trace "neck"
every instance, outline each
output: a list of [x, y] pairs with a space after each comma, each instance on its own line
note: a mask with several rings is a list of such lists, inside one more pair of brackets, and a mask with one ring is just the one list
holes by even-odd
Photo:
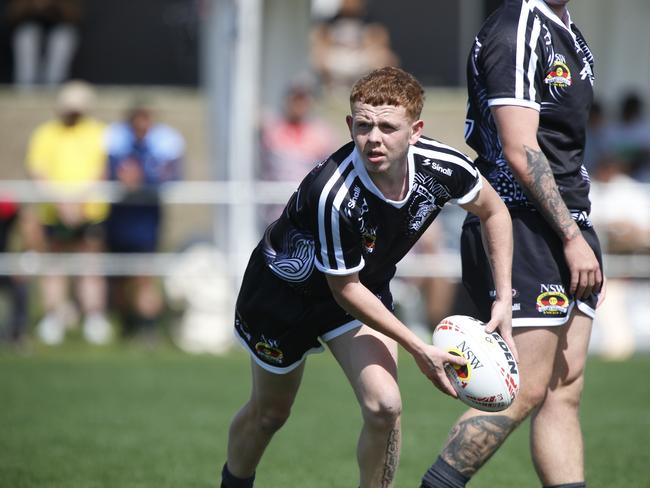
[[402, 164], [394, 167], [394, 171], [383, 173], [369, 173], [369, 176], [387, 200], [400, 201], [405, 197], [408, 191], [408, 164]]
[[568, 26], [568, 19], [569, 21], [568, 10], [566, 6], [567, 5], [555, 5], [549, 4], [547, 3], [548, 7], [552, 10], [563, 23]]

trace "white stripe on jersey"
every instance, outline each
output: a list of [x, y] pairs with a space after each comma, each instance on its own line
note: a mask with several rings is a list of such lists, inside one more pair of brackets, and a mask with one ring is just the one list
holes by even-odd
[[[477, 176], [478, 173], [475, 167], [468, 163], [463, 157], [443, 152], [416, 147], [414, 147], [414, 152], [428, 158], [441, 160], [455, 164], [462, 167], [469, 172], [473, 176]], [[432, 145], [438, 145], [441, 147], [450, 147], [440, 144], [429, 144], [433, 141], [426, 141], [421, 139], [420, 142]]]
[[514, 106], [521, 106], [531, 108], [537, 111], [541, 110], [539, 103], [532, 101], [514, 98], [497, 98], [488, 100], [488, 106], [492, 107], [493, 106], [507, 105]]
[[529, 95], [530, 100], [535, 101], [536, 97], [535, 82], [535, 73], [537, 66], [538, 57], [536, 51], [536, 46], [541, 29], [541, 24], [539, 17], [535, 17], [529, 45], [531, 52], [528, 69]]
[[526, 37], [528, 18], [530, 12], [529, 7], [526, 1], [522, 1], [517, 31], [515, 78], [515, 98], [524, 98], [524, 62], [526, 47]]
[[331, 222], [333, 242], [333, 248], [335, 253], [335, 257], [337, 265], [337, 269], [345, 269], [347, 268], [341, 247], [339, 223], [340, 217], [339, 209], [342, 202], [347, 194], [352, 183], [357, 176], [357, 172], [353, 169], [348, 175], [346, 179], [339, 189], [333, 201], [333, 210], [331, 214]]
[[327, 253], [327, 238], [325, 230], [325, 222], [326, 202], [330, 192], [335, 183], [341, 178], [344, 171], [352, 162], [354, 152], [342, 163], [341, 163], [324, 186], [319, 197], [318, 212], [318, 231], [321, 248], [321, 260], [324, 266], [329, 267], [329, 261]]

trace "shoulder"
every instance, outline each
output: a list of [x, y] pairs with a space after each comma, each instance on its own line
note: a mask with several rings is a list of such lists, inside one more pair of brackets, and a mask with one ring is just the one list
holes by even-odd
[[[430, 167], [435, 171], [442, 172], [447, 175], [450, 171], [441, 171], [445, 168], [451, 168], [458, 167], [475, 174], [476, 169], [472, 159], [463, 152], [451, 146], [423, 135], [412, 147], [412, 152], [416, 166]], [[437, 162], [437, 166], [430, 163]]]
[[105, 131], [107, 127], [105, 123], [97, 119], [90, 117], [84, 117], [79, 123], [80, 128], [86, 131], [96, 133]]
[[51, 120], [40, 124], [34, 129], [31, 136], [32, 140], [38, 139], [49, 136], [60, 130], [61, 124], [55, 120]]
[[354, 143], [350, 142], [340, 148], [328, 157], [316, 165], [305, 178], [301, 184], [302, 191], [307, 191], [308, 199], [316, 201], [326, 200], [330, 195], [334, 196], [339, 191], [346, 180], [354, 171], [353, 156], [354, 158]]
[[496, 44], [510, 44], [515, 42], [521, 16], [529, 14], [530, 8], [527, 1], [521, 0], [506, 0], [503, 4], [490, 15], [483, 24], [477, 37], [484, 43], [490, 42]]
[[156, 124], [149, 132], [146, 137], [152, 148], [160, 157], [170, 159], [177, 159], [183, 156], [185, 148], [185, 142], [183, 137], [180, 132], [170, 126], [163, 124]]

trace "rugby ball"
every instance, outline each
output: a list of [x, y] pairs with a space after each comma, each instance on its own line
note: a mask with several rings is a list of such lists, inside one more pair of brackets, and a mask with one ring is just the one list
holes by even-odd
[[485, 323], [469, 316], [455, 315], [443, 319], [436, 327], [433, 333], [433, 345], [455, 355], [465, 357], [468, 365], [462, 366], [447, 364], [445, 368], [448, 377], [460, 400], [471, 407], [485, 411], [502, 411], [512, 404], [519, 390], [519, 373], [518, 366], [511, 351], [506, 343], [498, 333], [485, 333]]

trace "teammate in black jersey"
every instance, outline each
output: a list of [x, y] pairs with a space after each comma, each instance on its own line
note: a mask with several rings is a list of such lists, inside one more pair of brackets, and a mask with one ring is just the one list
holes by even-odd
[[[399, 458], [401, 401], [397, 381], [397, 342], [411, 354], [423, 373], [444, 393], [456, 396], [443, 370], [443, 364], [466, 362], [423, 342], [393, 315], [389, 283], [395, 272], [395, 265], [419, 238], [447, 202], [457, 203], [477, 215], [484, 227], [487, 251], [491, 258], [497, 293], [488, 328], [498, 328], [511, 345], [511, 267], [512, 247], [511, 222], [505, 205], [467, 157], [451, 147], [422, 136], [423, 89], [416, 79], [398, 68], [381, 68], [358, 80], [350, 94], [351, 114], [346, 120], [353, 140], [315, 167], [303, 180], [278, 221], [270, 225], [250, 259], [237, 302], [235, 322], [236, 333], [252, 357], [253, 384], [251, 398], [236, 415], [230, 427], [227, 462], [222, 473], [223, 487], [252, 486], [254, 473], [268, 443], [288, 417], [302, 377], [305, 354], [322, 350], [326, 342], [350, 382], [360, 403], [363, 421], [358, 447], [360, 487], [391, 487]], [[297, 480], [295, 486], [310, 486], [310, 480]], [[341, 480], [341, 486], [354, 486], [354, 480]]]
[[[443, 452], [424, 477], [422, 487], [462, 487], [531, 412], [531, 450], [536, 471], [544, 486], [584, 487], [583, 448], [578, 412], [583, 382], [583, 373], [592, 323], [603, 281], [599, 243], [589, 220], [589, 179], [583, 164], [586, 124], [592, 98], [593, 58], [583, 36], [571, 21], [565, 0], [507, 0], [486, 21], [477, 36], [468, 61], [468, 85], [469, 99], [466, 132], [467, 142], [478, 152], [477, 166], [500, 195], [512, 213], [514, 244], [513, 269], [513, 331], [520, 357], [521, 389], [515, 403], [506, 411], [493, 414], [471, 410], [464, 414], [453, 428]], [[484, 319], [488, 317], [495, 286], [483, 272], [488, 264], [481, 248], [477, 221], [469, 216], [464, 225], [461, 243], [464, 282]]]

